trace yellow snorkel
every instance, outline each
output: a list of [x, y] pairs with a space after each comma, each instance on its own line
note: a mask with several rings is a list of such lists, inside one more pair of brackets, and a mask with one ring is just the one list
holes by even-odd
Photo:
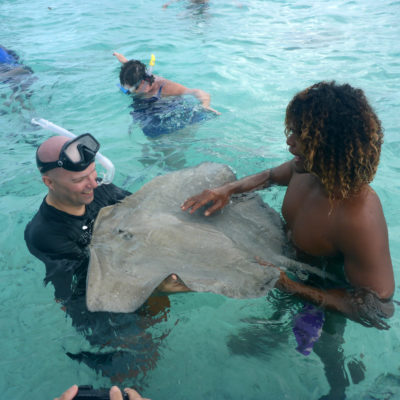
[[149, 63], [149, 67], [147, 69], [147, 73], [150, 75], [152, 75], [152, 71], [155, 64], [155, 55], [153, 54], [151, 54], [150, 62]]

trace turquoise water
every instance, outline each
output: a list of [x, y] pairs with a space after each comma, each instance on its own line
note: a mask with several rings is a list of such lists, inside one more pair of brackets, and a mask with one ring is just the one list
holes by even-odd
[[[92, 0], [81, 2], [70, 0], [2, 0], [0, 4], [0, 44], [16, 51], [34, 71], [37, 79], [31, 87], [33, 95], [22, 104], [7, 104], [12, 94], [7, 85], [0, 85], [0, 196], [0, 243], [0, 322], [2, 337], [0, 387], [3, 399], [51, 399], [74, 383], [109, 387], [110, 380], [86, 366], [68, 358], [64, 353], [91, 349], [84, 337], [77, 333], [54, 300], [52, 286], [43, 288], [44, 266], [27, 252], [23, 238], [24, 227], [38, 207], [46, 191], [34, 166], [34, 148], [50, 134], [32, 127], [29, 121], [33, 117], [45, 118], [76, 133], [92, 132], [101, 142], [103, 154], [113, 160], [117, 170], [115, 183], [133, 191], [157, 175], [207, 160], [228, 164], [241, 177], [289, 160], [283, 132], [284, 108], [296, 92], [319, 80], [335, 80], [363, 88], [385, 126], [385, 141], [380, 167], [373, 186], [380, 196], [389, 227], [390, 246], [396, 277], [399, 283], [400, 239], [399, 188], [400, 64], [400, 1], [323, 1], [210, 1], [208, 6], [195, 6], [186, 1], [177, 2], [163, 10], [162, 1]], [[291, 329], [291, 314], [298, 309], [292, 301], [286, 314], [277, 320], [272, 318], [275, 308], [269, 299], [235, 300], [209, 294], [186, 294], [170, 296], [171, 306], [166, 317], [147, 330], [158, 344], [159, 358], [155, 366], [143, 376], [125, 381], [125, 385], [140, 386], [144, 395], [153, 399], [317, 399], [329, 390], [321, 361], [314, 352], [307, 358], [295, 351], [296, 344]], [[131, 121], [129, 101], [117, 88], [119, 64], [112, 54], [114, 50], [148, 63], [151, 52], [156, 55], [155, 73], [188, 86], [204, 89], [212, 94], [212, 106], [222, 113], [220, 117], [169, 136], [150, 141]], [[346, 392], [348, 399], [394, 399], [400, 396], [400, 365], [398, 360], [400, 319], [398, 311], [391, 321], [390, 331], [368, 329], [349, 321], [346, 326], [343, 347], [346, 372], [348, 360], [361, 359], [365, 366], [365, 379], [358, 384], [351, 383]], [[285, 190], [274, 188], [262, 194], [265, 200], [278, 210]]]

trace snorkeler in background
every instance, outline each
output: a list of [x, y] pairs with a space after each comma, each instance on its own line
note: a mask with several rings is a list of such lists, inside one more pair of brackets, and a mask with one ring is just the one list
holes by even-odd
[[121, 53], [114, 52], [113, 55], [123, 64], [120, 73], [120, 82], [123, 88], [129, 91], [130, 93], [143, 96], [147, 98], [158, 98], [170, 96], [174, 96], [191, 95], [197, 98], [200, 102], [203, 108], [220, 116], [220, 112], [210, 107], [210, 95], [201, 89], [190, 89], [180, 84], [152, 74], [148, 74], [146, 67], [143, 63], [137, 60], [128, 60]]
[[19, 57], [15, 52], [4, 47], [0, 44], [0, 80], [3, 82], [8, 79], [19, 75], [29, 73], [33, 73], [32, 69], [21, 64]]
[[[22, 107], [26, 108], [23, 102], [24, 98], [29, 98], [32, 94], [29, 90], [29, 88], [36, 79], [33, 75], [33, 70], [29, 67], [22, 64], [19, 57], [15, 52], [0, 45], [0, 83], [5, 84], [12, 89], [13, 94], [9, 100], [4, 104], [9, 107], [14, 101], [18, 101]], [[6, 97], [3, 94], [2, 97]]]
[[[199, 5], [208, 4], [209, 1], [207, 0], [190, 0], [190, 3], [192, 3], [196, 5]], [[170, 5], [175, 2], [177, 2], [180, 0], [171, 0], [164, 4], [163, 3], [163, 8], [167, 8]]]
[[210, 95], [202, 90], [198, 89], [190, 89], [180, 84], [152, 74], [155, 58], [152, 54], [149, 70], [142, 62], [135, 60], [128, 60], [121, 54], [114, 52], [114, 56], [123, 64], [120, 71], [120, 89], [126, 94], [132, 94], [131, 114], [134, 123], [138, 125], [146, 136], [152, 138], [157, 138], [163, 135], [172, 134], [211, 119], [221, 114], [210, 106]]

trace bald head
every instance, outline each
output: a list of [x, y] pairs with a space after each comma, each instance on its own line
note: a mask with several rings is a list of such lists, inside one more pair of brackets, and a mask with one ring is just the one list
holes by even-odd
[[48, 162], [57, 161], [59, 157], [62, 146], [71, 139], [65, 136], [53, 136], [41, 144], [38, 149], [37, 154], [40, 160], [44, 162]]
[[47, 204], [67, 213], [74, 215], [83, 215], [85, 211], [85, 207], [93, 201], [94, 197], [94, 189], [98, 186], [94, 158], [96, 153], [89, 154], [88, 160], [83, 160], [87, 163], [75, 170], [68, 169], [71, 163], [63, 151], [60, 155], [62, 149], [65, 144], [72, 139], [64, 136], [55, 136], [48, 139], [41, 144], [37, 151], [37, 165], [41, 168], [42, 181], [48, 188], [48, 193], [45, 200]]

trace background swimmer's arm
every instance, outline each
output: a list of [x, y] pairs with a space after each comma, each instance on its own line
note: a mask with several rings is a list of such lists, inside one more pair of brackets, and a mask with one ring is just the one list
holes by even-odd
[[127, 62], [128, 60], [125, 56], [119, 53], [115, 52], [113, 52], [113, 56], [114, 56], [123, 64]]
[[201, 103], [204, 108], [217, 114], [220, 115], [219, 112], [210, 107], [210, 95], [206, 92], [200, 89], [190, 89], [178, 83], [165, 79], [163, 79], [163, 85], [162, 96], [172, 96], [191, 95], [197, 98]]
[[174, 2], [180, 1], [178, 0], [172, 0], [168, 2], [164, 4], [163, 3], [163, 8], [166, 8]]
[[214, 212], [223, 208], [229, 201], [232, 194], [237, 194], [266, 188], [274, 184], [284, 186], [289, 184], [293, 171], [291, 162], [286, 162], [278, 167], [260, 172], [260, 173], [246, 177], [236, 181], [228, 183], [217, 188], [204, 190], [203, 192], [188, 199], [182, 204], [181, 209], [184, 211], [189, 210], [191, 214], [201, 207], [211, 202], [214, 204], [206, 210], [204, 214], [205, 216], [209, 216]]
[[24, 67], [17, 67], [5, 72], [0, 72], [0, 79], [7, 79], [13, 77], [15, 77], [21, 75], [30, 74], [31, 72]]
[[218, 115], [221, 115], [221, 113], [214, 109], [210, 107], [211, 95], [206, 92], [200, 89], [187, 89], [186, 95], [187, 94], [189, 94], [194, 96], [200, 101], [202, 105], [205, 109], [213, 112]]

